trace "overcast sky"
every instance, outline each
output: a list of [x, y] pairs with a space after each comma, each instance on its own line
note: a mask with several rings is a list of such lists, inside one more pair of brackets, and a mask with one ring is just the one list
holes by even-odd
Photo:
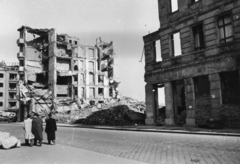
[[17, 60], [16, 57], [18, 50], [16, 41], [19, 37], [17, 30], [20, 26], [25, 25], [35, 28], [55, 28], [58, 33], [63, 33], [80, 38], [80, 44], [95, 46], [96, 38], [101, 37], [103, 41], [108, 42], [113, 41], [116, 55], [115, 66], [115, 75], [116, 80], [121, 82], [120, 87], [120, 92], [122, 95], [131, 97], [145, 102], [144, 64], [144, 58], [142, 63], [139, 61], [141, 57], [143, 48], [143, 41], [142, 37], [150, 32], [158, 31], [159, 25], [157, 0], [0, 0], [0, 18], [1, 22], [0, 33], [0, 60], [11, 61]]

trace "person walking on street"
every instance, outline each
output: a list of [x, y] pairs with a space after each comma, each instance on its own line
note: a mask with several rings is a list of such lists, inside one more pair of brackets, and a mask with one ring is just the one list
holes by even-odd
[[39, 146], [42, 146], [43, 134], [42, 136], [43, 128], [43, 122], [42, 120], [36, 112], [34, 115], [34, 117], [32, 123], [32, 132], [34, 135], [35, 136], [34, 141], [34, 145], [37, 145], [37, 141], [39, 141]]
[[49, 113], [49, 119], [46, 120], [46, 126], [45, 131], [47, 134], [48, 144], [51, 144], [51, 140], [55, 146], [55, 137], [56, 139], [55, 133], [57, 130], [56, 121], [53, 117], [52, 119], [52, 115], [53, 114]]
[[23, 124], [23, 128], [25, 132], [24, 137], [25, 135], [25, 141], [26, 145], [28, 145], [32, 147], [33, 143], [34, 136], [31, 131], [32, 129], [32, 120], [30, 115], [27, 115], [27, 119], [25, 120], [24, 120]]

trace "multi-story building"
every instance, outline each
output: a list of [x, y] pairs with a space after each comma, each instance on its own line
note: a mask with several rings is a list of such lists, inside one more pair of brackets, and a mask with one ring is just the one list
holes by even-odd
[[113, 47], [112, 42], [108, 43], [103, 42], [100, 38], [97, 41], [96, 46], [89, 46], [81, 45], [79, 39], [75, 37], [71, 37], [65, 34], [57, 34], [56, 29], [35, 29], [25, 26], [23, 26], [17, 30], [20, 32], [20, 37], [17, 42], [20, 49], [18, 56], [20, 65], [19, 69], [20, 73], [20, 79], [24, 81], [26, 86], [32, 86], [35, 88], [48, 88], [51, 92], [53, 97], [57, 99], [63, 98], [78, 99], [101, 101], [106, 98], [109, 98], [109, 92], [111, 89], [109, 86], [109, 79], [113, 79]]
[[3, 60], [0, 64], [0, 111], [17, 112], [19, 108], [19, 104], [18, 97], [19, 93], [18, 86], [18, 63], [5, 63]]
[[209, 114], [211, 119], [220, 119], [220, 110], [224, 104], [228, 104], [239, 105], [240, 103], [240, 25], [240, 0], [158, 0], [159, 16], [161, 28], [154, 32], [143, 37], [145, 50], [145, 62], [146, 102], [146, 124], [155, 124], [158, 120], [159, 116], [158, 103], [158, 97], [163, 95], [158, 95], [158, 88], [164, 87], [166, 108], [166, 113], [165, 124], [170, 125], [175, 124], [174, 119], [177, 116], [184, 110], [186, 110], [186, 125], [195, 125], [197, 102], [202, 97], [207, 96], [206, 101], [209, 101], [210, 105]]

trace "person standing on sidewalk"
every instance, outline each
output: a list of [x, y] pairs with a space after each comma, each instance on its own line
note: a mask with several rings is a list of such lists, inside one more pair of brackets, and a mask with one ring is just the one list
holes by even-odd
[[32, 129], [32, 120], [30, 115], [27, 115], [27, 119], [25, 120], [24, 120], [23, 124], [23, 128], [25, 132], [24, 137], [25, 135], [25, 141], [26, 145], [30, 145], [28, 146], [32, 147], [33, 143], [34, 136], [31, 131]]
[[37, 141], [39, 141], [39, 146], [42, 146], [43, 134], [42, 136], [43, 128], [43, 122], [42, 120], [36, 112], [34, 115], [34, 117], [32, 123], [32, 132], [34, 135], [35, 136], [34, 141], [34, 145], [37, 145]]
[[49, 119], [46, 120], [46, 126], [45, 131], [47, 134], [48, 144], [51, 144], [51, 140], [55, 146], [55, 137], [56, 139], [55, 133], [57, 130], [56, 120], [53, 118], [52, 119], [52, 115], [53, 114], [49, 113]]

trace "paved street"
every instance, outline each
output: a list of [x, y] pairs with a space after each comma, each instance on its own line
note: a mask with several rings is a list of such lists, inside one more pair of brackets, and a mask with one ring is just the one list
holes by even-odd
[[[179, 164], [177, 163], [187, 164], [192, 163], [194, 164], [199, 163], [203, 164], [207, 163], [222, 164], [240, 164], [240, 137], [218, 136], [183, 134], [160, 133], [148, 132], [139, 132], [107, 130], [88, 129], [80, 128], [60, 128], [59, 126], [57, 134], [57, 146], [68, 146], [87, 150], [107, 155], [119, 157], [122, 159], [129, 159], [135, 161], [140, 161], [148, 163]], [[23, 133], [22, 128], [18, 125], [0, 125], [0, 131], [6, 131], [19, 138], [23, 141]], [[45, 142], [46, 140], [46, 136], [44, 136]], [[43, 145], [44, 147], [49, 145]], [[94, 158], [93, 156], [88, 158]]]

